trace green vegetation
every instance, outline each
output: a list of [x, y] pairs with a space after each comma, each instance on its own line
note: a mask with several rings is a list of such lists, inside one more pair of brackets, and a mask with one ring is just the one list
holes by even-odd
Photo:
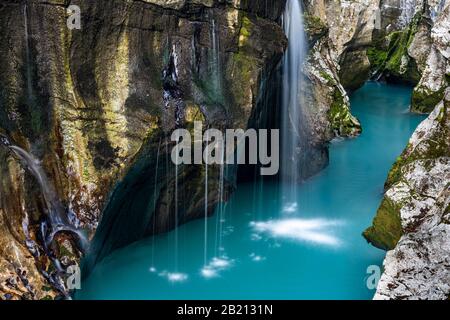
[[361, 128], [359, 123], [355, 117], [351, 115], [348, 105], [345, 100], [340, 90], [336, 88], [333, 94], [333, 101], [328, 112], [328, 116], [331, 124], [332, 130], [341, 136], [355, 136], [361, 132]]
[[377, 212], [377, 214], [373, 221], [373, 225], [366, 230], [363, 234], [367, 241], [374, 245], [374, 246], [384, 250], [393, 250], [403, 234], [403, 232], [401, 223], [400, 212], [401, 207], [389, 200], [385, 198]]
[[428, 88], [424, 88], [418, 87], [413, 92], [412, 99], [412, 103], [411, 107], [412, 111], [420, 113], [428, 113], [432, 111], [439, 102], [443, 99], [444, 95], [445, 87], [443, 87], [437, 91], [433, 91], [426, 89]]
[[322, 70], [320, 70], [319, 73], [322, 78], [326, 80], [329, 85], [336, 85], [336, 81], [335, 80], [331, 75], [326, 72]]
[[[398, 81], [414, 84], [418, 83], [421, 77], [414, 60], [409, 57], [408, 50], [418, 29], [419, 24], [422, 18], [422, 12], [418, 12], [415, 16], [410, 24], [405, 30], [395, 31], [386, 36], [385, 39], [377, 41], [374, 45], [367, 50], [367, 53], [373, 72], [383, 73], [388, 77], [393, 78]], [[387, 46], [384, 44], [387, 42]]]
[[305, 30], [308, 36], [308, 38], [310, 42], [314, 42], [318, 40], [324, 36], [328, 33], [328, 27], [319, 17], [309, 14], [304, 13], [304, 20]]
[[387, 51], [374, 47], [370, 47], [367, 51], [367, 55], [369, 59], [371, 66], [374, 71], [380, 70], [384, 65], [386, 61], [388, 56]]

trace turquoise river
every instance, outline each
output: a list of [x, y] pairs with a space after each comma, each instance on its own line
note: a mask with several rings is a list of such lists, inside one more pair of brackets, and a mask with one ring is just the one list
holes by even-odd
[[362, 121], [363, 135], [354, 139], [333, 141], [330, 146], [330, 166], [298, 187], [297, 202], [281, 208], [278, 195], [280, 186], [273, 182], [240, 184], [228, 203], [216, 210], [216, 214], [208, 219], [205, 238], [205, 221], [198, 220], [179, 227], [177, 231], [146, 239], [114, 252], [98, 264], [74, 296], [78, 299], [371, 299], [375, 291], [367, 285], [370, 266], [381, 266], [385, 253], [369, 245], [361, 235], [362, 231], [370, 225], [382, 198], [383, 186], [389, 169], [405, 147], [410, 136], [423, 117], [408, 112], [411, 88], [370, 82], [351, 96], [352, 112]]

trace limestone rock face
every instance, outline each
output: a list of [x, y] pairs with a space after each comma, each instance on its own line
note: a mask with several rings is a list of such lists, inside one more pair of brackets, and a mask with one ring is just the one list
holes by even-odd
[[445, 88], [450, 84], [450, 41], [449, 43], [450, 36], [448, 31], [450, 27], [450, 1], [443, 1], [440, 13], [435, 13], [434, 24], [431, 30], [431, 49], [425, 64], [422, 77], [418, 85], [414, 90], [412, 104], [412, 110], [416, 112], [430, 112], [435, 104], [443, 97]]
[[337, 136], [356, 136], [362, 131], [358, 120], [351, 113], [347, 91], [359, 88], [369, 77], [370, 64], [365, 51], [372, 41], [372, 34], [376, 23], [377, 1], [305, 1], [307, 29], [320, 30], [319, 37], [314, 38], [305, 70], [310, 83], [309, 92], [312, 92], [309, 105], [314, 106], [310, 122], [315, 133], [313, 137], [323, 137], [322, 141], [328, 141]]
[[385, 197], [372, 226], [365, 233], [366, 238], [374, 244], [389, 251], [384, 262], [384, 273], [379, 283], [375, 299], [447, 299], [450, 293], [450, 193], [450, 87], [444, 98], [425, 121], [417, 128], [404, 152], [390, 172]]
[[[367, 47], [372, 44], [373, 32], [376, 27], [379, 2], [370, 0], [344, 1], [337, 1], [309, 0], [305, 1], [309, 16], [317, 17], [327, 25], [329, 31], [328, 34], [329, 46], [334, 51], [334, 55], [337, 63], [337, 70], [341, 83], [346, 90], [354, 90], [360, 87], [369, 77], [370, 64], [366, 52]], [[351, 69], [353, 72], [346, 72]]]
[[406, 1], [392, 0], [388, 0], [380, 2], [380, 26], [374, 30], [374, 42], [368, 51], [373, 77], [377, 79], [382, 78], [388, 81], [405, 83], [415, 86], [411, 106], [412, 112], [425, 113], [431, 112], [443, 96], [444, 90], [449, 83], [448, 72], [448, 32], [449, 10], [450, 2], [446, 0], [410, 0]]

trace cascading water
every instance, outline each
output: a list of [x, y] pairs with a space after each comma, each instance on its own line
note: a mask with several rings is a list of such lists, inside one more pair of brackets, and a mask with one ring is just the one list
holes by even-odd
[[205, 184], [204, 205], [204, 264], [206, 267], [207, 261], [208, 241], [208, 164], [209, 163], [205, 162]]
[[213, 84], [213, 90], [217, 95], [221, 95], [222, 90], [221, 89], [222, 84], [221, 83], [221, 77], [220, 54], [220, 45], [219, 41], [218, 28], [216, 24], [214, 17], [212, 20], [211, 27], [212, 51], [211, 68], [211, 72]]
[[[156, 214], [157, 194], [158, 173], [159, 167], [159, 160], [161, 148], [161, 137], [158, 144], [157, 156], [156, 160], [155, 173], [154, 181], [153, 202], [153, 206], [154, 218], [152, 222], [152, 234], [154, 235], [156, 231]], [[153, 241], [152, 246], [152, 263], [151, 270], [156, 270], [154, 264], [155, 247]]]
[[224, 197], [224, 187], [225, 167], [224, 163], [225, 157], [225, 148], [223, 143], [221, 146], [219, 146], [221, 154], [221, 160], [218, 184], [219, 191], [218, 194], [218, 213], [219, 217], [216, 221], [216, 242], [215, 246], [216, 252], [216, 256], [224, 256], [224, 249], [222, 245], [223, 232], [224, 216], [224, 210], [225, 206]]
[[300, 130], [302, 114], [301, 115], [302, 99], [302, 95], [301, 91], [302, 83], [302, 65], [306, 55], [306, 40], [304, 28], [302, 7], [299, 0], [288, 0], [286, 6], [283, 16], [283, 28], [289, 42], [283, 63], [282, 96], [282, 106], [281, 129], [282, 134], [281, 163], [281, 174], [283, 182], [282, 193], [283, 212], [292, 213], [297, 210], [297, 204], [296, 200], [297, 192], [297, 185], [301, 177], [299, 160], [302, 142], [302, 137]]
[[412, 20], [416, 11], [417, 1], [418, 0], [401, 0], [400, 3], [401, 14], [399, 18], [399, 25], [402, 29], [403, 28], [407, 27], [408, 25]]
[[32, 154], [17, 146], [12, 144], [6, 136], [0, 135], [0, 143], [11, 151], [26, 167], [36, 180], [42, 193], [47, 208], [47, 222], [42, 224], [41, 228], [44, 241], [44, 245], [48, 246], [52, 242], [55, 235], [60, 232], [65, 231], [75, 234], [80, 242], [80, 249], [85, 250], [87, 245], [87, 240], [81, 231], [76, 228], [74, 224], [74, 214], [71, 212], [67, 212], [58, 197], [53, 187], [49, 182], [47, 177], [41, 166], [40, 161], [35, 158]]
[[[66, 274], [65, 270], [50, 248], [56, 234], [64, 232], [74, 235], [79, 250], [86, 252], [88, 245], [88, 240], [80, 229], [77, 229], [78, 221], [74, 213], [70, 210], [66, 210], [60, 201], [56, 193], [54, 188], [50, 183], [39, 161], [32, 154], [17, 146], [11, 143], [9, 139], [0, 133], [0, 144], [7, 148], [28, 170], [35, 179], [39, 186], [45, 203], [47, 212], [46, 217], [41, 223], [40, 228], [41, 235], [46, 255], [50, 258], [57, 272], [49, 274], [45, 271], [41, 271], [51, 284], [56, 288], [68, 299], [71, 299], [60, 276]], [[28, 229], [29, 222], [27, 214], [22, 223], [23, 228], [26, 238], [26, 244], [31, 253], [35, 256], [40, 256], [35, 242], [30, 237]]]

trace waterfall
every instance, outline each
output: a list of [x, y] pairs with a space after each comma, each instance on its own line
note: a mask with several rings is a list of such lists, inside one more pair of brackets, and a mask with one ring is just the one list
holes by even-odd
[[225, 203], [224, 202], [224, 187], [225, 167], [224, 163], [225, 159], [225, 147], [223, 143], [220, 147], [221, 157], [221, 162], [219, 172], [218, 186], [219, 190], [218, 195], [218, 217], [216, 221], [216, 246], [215, 244], [216, 252], [216, 256], [223, 256], [224, 252], [224, 249], [222, 245], [223, 232], [224, 216]]
[[[154, 182], [153, 201], [153, 214], [152, 229], [152, 233], [153, 237], [155, 235], [156, 227], [156, 217], [157, 193], [158, 174], [159, 166], [159, 161], [161, 145], [161, 139], [160, 137], [159, 141], [157, 153]], [[155, 251], [154, 240], [152, 243], [152, 264], [151, 268], [155, 271], [154, 260], [154, 255]]]
[[400, 3], [401, 14], [399, 18], [399, 25], [402, 29], [403, 28], [407, 27], [412, 20], [416, 12], [417, 0], [401, 0]]
[[76, 235], [78, 237], [80, 249], [85, 251], [87, 244], [87, 240], [82, 232], [75, 227], [72, 223], [69, 214], [60, 201], [53, 186], [49, 181], [41, 165], [40, 161], [35, 158], [32, 154], [17, 146], [12, 144], [6, 136], [0, 135], [0, 143], [9, 149], [11, 153], [19, 159], [35, 179], [39, 186], [47, 209], [47, 221], [42, 224], [41, 227], [42, 234], [44, 241], [44, 245], [47, 246], [52, 242], [55, 235], [60, 232], [66, 231]]
[[9, 148], [27, 167], [29, 171], [36, 179], [39, 185], [45, 201], [47, 208], [48, 212], [48, 216], [52, 225], [59, 225], [66, 224], [68, 221], [64, 213], [64, 209], [61, 204], [55, 192], [52, 187], [49, 183], [45, 174], [40, 164], [39, 160], [35, 159], [32, 154], [29, 153], [17, 146], [11, 145]]
[[212, 21], [211, 26], [212, 52], [211, 67], [211, 73], [213, 86], [213, 90], [220, 98], [222, 91], [221, 75], [220, 54], [220, 45], [219, 40], [218, 29], [216, 25], [215, 19], [213, 17]]
[[[206, 266], [207, 262], [207, 258], [208, 234], [208, 161], [205, 161], [205, 182], [204, 207], [204, 265]], [[208, 137], [205, 138], [208, 139]]]
[[283, 16], [283, 28], [289, 42], [287, 50], [285, 54], [283, 63], [282, 96], [282, 105], [281, 128], [282, 135], [281, 162], [281, 176], [283, 180], [282, 194], [283, 200], [283, 211], [290, 213], [296, 212], [297, 207], [296, 199], [297, 191], [297, 184], [301, 177], [299, 156], [301, 151], [300, 147], [302, 143], [300, 130], [302, 114], [301, 115], [302, 97], [302, 65], [306, 55], [306, 38], [304, 29], [302, 8], [299, 0], [288, 0], [286, 6]]

